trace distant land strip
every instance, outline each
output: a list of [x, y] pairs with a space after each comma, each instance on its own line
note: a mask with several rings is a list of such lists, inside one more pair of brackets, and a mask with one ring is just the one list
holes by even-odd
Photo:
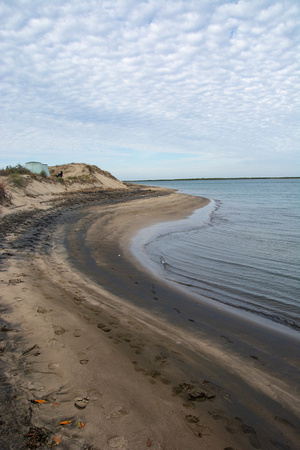
[[235, 180], [262, 180], [266, 179], [267, 180], [271, 180], [276, 179], [274, 180], [283, 179], [300, 179], [300, 177], [241, 177], [237, 178], [187, 178], [165, 179], [155, 179], [133, 180], [135, 181], [130, 180], [122, 181], [125, 182], [138, 182], [165, 181], [169, 182], [170, 181], [213, 181], [222, 180], [226, 181]]

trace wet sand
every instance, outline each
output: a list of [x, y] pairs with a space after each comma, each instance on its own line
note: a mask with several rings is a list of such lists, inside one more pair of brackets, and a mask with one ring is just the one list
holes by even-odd
[[154, 191], [133, 189], [131, 193], [110, 195], [100, 200], [79, 203], [74, 196], [72, 202], [29, 219], [26, 226], [23, 220], [13, 233], [8, 233], [2, 249], [1, 300], [1, 374], [2, 384], [0, 413], [1, 449], [36, 448], [37, 443], [43, 448], [53, 444], [65, 449], [188, 449], [296, 449], [299, 441], [299, 339], [293, 331], [283, 332], [281, 327], [266, 325], [204, 302], [199, 302], [140, 267], [130, 251], [130, 241], [140, 228], [162, 220], [181, 219], [206, 204], [205, 200], [161, 190]]

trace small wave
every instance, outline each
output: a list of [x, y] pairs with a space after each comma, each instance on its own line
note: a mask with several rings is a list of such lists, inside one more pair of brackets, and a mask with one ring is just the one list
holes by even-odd
[[[144, 265], [151, 266], [155, 273], [182, 286], [188, 290], [220, 303], [261, 316], [294, 329], [299, 329], [299, 305], [298, 301], [299, 281], [299, 216], [295, 215], [296, 205], [291, 199], [297, 199], [295, 183], [284, 183], [258, 181], [254, 183], [240, 182], [207, 183], [209, 188], [214, 188], [214, 195], [199, 190], [196, 195], [214, 198], [206, 207], [197, 211], [187, 220], [165, 224], [160, 224], [147, 235], [147, 231], [143, 234], [144, 240], [140, 240]], [[195, 194], [197, 184], [185, 183], [195, 190], [184, 193]], [[285, 214], [280, 214], [284, 208]], [[286, 184], [286, 191], [282, 190]], [[200, 183], [199, 189], [204, 185]]]

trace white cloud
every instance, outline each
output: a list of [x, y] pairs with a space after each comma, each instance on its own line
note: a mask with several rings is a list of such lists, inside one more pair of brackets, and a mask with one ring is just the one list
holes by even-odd
[[120, 148], [127, 148], [135, 154], [155, 154], [159, 151], [169, 153], [196, 154], [201, 158], [212, 152], [235, 164], [252, 153], [259, 163], [259, 154], [264, 153], [264, 159], [272, 159], [274, 147], [279, 158], [287, 152], [294, 156], [298, 143], [298, 111], [299, 76], [296, 62], [299, 55], [297, 24], [300, 8], [296, 0], [215, 1], [139, 0], [94, 1], [96, 0], [36, 2], [32, 0], [2, 1], [1, 20], [2, 40], [1, 88], [2, 150], [5, 160], [11, 163], [13, 148], [16, 161], [31, 159], [32, 152], [44, 154], [50, 165], [90, 156], [96, 158], [93, 163], [101, 165], [101, 156], [96, 157], [97, 151], [105, 149], [111, 154], [111, 163], [114, 168], [117, 163], [116, 151]]

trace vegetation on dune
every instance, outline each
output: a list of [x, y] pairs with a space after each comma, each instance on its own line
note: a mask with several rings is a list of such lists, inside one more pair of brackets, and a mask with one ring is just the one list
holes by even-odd
[[37, 174], [33, 173], [25, 167], [20, 164], [15, 165], [17, 166], [6, 166], [5, 170], [4, 168], [0, 169], [0, 176], [7, 177], [11, 184], [12, 184], [17, 187], [25, 187], [28, 181], [28, 176], [37, 179], [40, 177], [46, 180], [47, 176], [46, 171], [42, 171], [41, 174]]
[[32, 175], [30, 171], [25, 167], [20, 164], [15, 165], [17, 166], [8, 166], [7, 165], [5, 169], [0, 169], [0, 175], [8, 178], [9, 182], [13, 185], [17, 187], [24, 187], [26, 184], [26, 177], [22, 176], [24, 175]]
[[96, 179], [91, 177], [90, 175], [86, 174], [82, 175], [72, 176], [67, 176], [66, 179], [72, 181], [76, 181], [91, 182], [96, 181]]
[[20, 164], [15, 165], [17, 166], [6, 166], [6, 168], [4, 169], [0, 169], [0, 175], [3, 176], [8, 176], [14, 174], [24, 175], [28, 175], [32, 173], [25, 167]]
[[[63, 171], [63, 178], [65, 181], [94, 182], [99, 182], [99, 180], [96, 176], [100, 174], [106, 177], [115, 180], [115, 181], [120, 181], [110, 173], [99, 168], [97, 166], [83, 163], [71, 163], [65, 165], [49, 167], [51, 177], [56, 176], [58, 171], [61, 170]], [[80, 166], [81, 171], [77, 175], [73, 174], [77, 170], [72, 170], [74, 166]], [[62, 179], [60, 177], [60, 182]]]
[[93, 174], [94, 171], [92, 166], [87, 164], [85, 165], [88, 170], [90, 174]]
[[2, 205], [6, 204], [10, 204], [11, 200], [10, 197], [7, 192], [6, 187], [4, 182], [0, 182], [0, 204]]
[[[54, 183], [70, 185], [77, 182], [81, 184], [88, 183], [94, 183], [102, 185], [104, 184], [98, 176], [100, 174], [108, 178], [118, 181], [115, 177], [108, 172], [100, 169], [96, 166], [87, 164], [78, 164], [81, 167], [76, 167], [74, 171], [72, 167], [73, 164], [49, 167], [50, 177], [44, 171], [38, 174], [32, 172], [20, 164], [15, 165], [17, 166], [6, 166], [6, 168], [0, 168], [0, 176], [7, 178], [7, 183], [6, 193], [8, 190], [8, 186], [14, 186], [20, 188], [25, 188], [32, 179], [39, 181], [46, 181], [50, 183]], [[3, 186], [1, 195], [4, 196], [3, 192], [5, 188]], [[61, 174], [57, 173], [61, 170]]]
[[23, 187], [26, 185], [26, 181], [24, 177], [19, 173], [17, 172], [13, 172], [9, 175], [9, 179], [14, 186], [19, 187]]

